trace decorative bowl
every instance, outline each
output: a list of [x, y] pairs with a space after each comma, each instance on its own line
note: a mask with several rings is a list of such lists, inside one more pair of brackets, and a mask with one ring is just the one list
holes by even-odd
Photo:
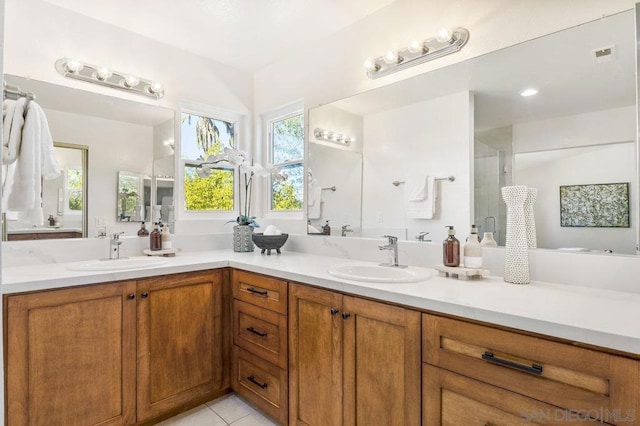
[[266, 251], [268, 256], [271, 254], [271, 250], [275, 249], [278, 254], [281, 253], [280, 249], [288, 239], [288, 233], [283, 233], [280, 235], [265, 235], [262, 233], [254, 233], [252, 237], [254, 244], [260, 248], [263, 255]]

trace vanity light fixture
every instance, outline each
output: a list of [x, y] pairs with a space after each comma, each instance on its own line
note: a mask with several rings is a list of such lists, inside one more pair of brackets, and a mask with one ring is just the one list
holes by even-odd
[[318, 128], [317, 127], [314, 131], [314, 137], [318, 140], [335, 143], [346, 146], [350, 145], [350, 143], [355, 141], [355, 138], [338, 133]]
[[467, 43], [469, 36], [469, 31], [463, 28], [450, 29], [446, 28], [439, 31], [436, 36], [422, 41], [414, 40], [406, 47], [401, 49], [388, 51], [385, 55], [365, 61], [364, 65], [368, 77], [374, 79], [444, 56], [457, 52]]
[[164, 89], [159, 83], [133, 75], [113, 70], [105, 66], [98, 66], [86, 63], [70, 58], [62, 58], [56, 61], [55, 66], [56, 70], [65, 77], [113, 88], [157, 99], [164, 97]]
[[538, 90], [534, 88], [528, 88], [523, 90], [518, 94], [523, 97], [528, 97], [536, 95], [538, 92]]

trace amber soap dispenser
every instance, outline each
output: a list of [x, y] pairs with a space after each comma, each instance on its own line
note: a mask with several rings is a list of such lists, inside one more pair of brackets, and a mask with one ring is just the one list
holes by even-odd
[[454, 267], [458, 267], [460, 264], [460, 244], [459, 240], [455, 236], [455, 230], [453, 226], [447, 226], [448, 230], [448, 237], [443, 242], [443, 262], [444, 266]]

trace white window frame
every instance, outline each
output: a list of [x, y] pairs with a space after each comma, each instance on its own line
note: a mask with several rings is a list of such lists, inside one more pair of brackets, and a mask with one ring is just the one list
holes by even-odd
[[174, 203], [176, 207], [176, 220], [223, 220], [228, 221], [236, 219], [238, 210], [239, 200], [239, 196], [237, 188], [237, 184], [239, 177], [237, 171], [234, 171], [233, 204], [233, 209], [228, 211], [223, 210], [213, 211], [191, 211], [186, 209], [185, 194], [185, 175], [184, 171], [186, 166], [198, 163], [194, 159], [182, 159], [182, 141], [181, 122], [182, 114], [187, 114], [206, 117], [233, 123], [234, 127], [234, 135], [235, 148], [242, 149], [240, 127], [243, 122], [243, 115], [220, 108], [205, 106], [197, 106], [183, 105], [176, 110], [177, 136], [177, 141], [175, 155], [177, 174], [177, 178], [175, 184]]
[[[263, 162], [271, 164], [271, 160], [273, 157], [273, 145], [272, 124], [290, 117], [298, 115], [303, 115], [303, 154], [301, 158], [283, 163], [278, 163], [274, 165], [282, 165], [301, 164], [303, 168], [303, 178], [306, 168], [305, 164], [306, 138], [307, 118], [302, 101], [297, 101], [279, 108], [263, 115], [262, 123], [264, 136], [263, 138], [264, 148]], [[264, 179], [265, 183], [262, 187], [265, 195], [263, 204], [267, 219], [303, 219], [306, 211], [306, 191], [304, 187], [306, 179], [303, 179], [303, 195], [302, 206], [300, 210], [272, 210], [272, 178]]]

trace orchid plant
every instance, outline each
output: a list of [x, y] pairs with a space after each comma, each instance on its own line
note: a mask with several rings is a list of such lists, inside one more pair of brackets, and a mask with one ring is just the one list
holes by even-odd
[[[252, 186], [254, 177], [264, 177], [271, 176], [279, 181], [283, 181], [288, 178], [282, 171], [280, 167], [269, 165], [265, 167], [260, 164], [248, 159], [246, 152], [233, 148], [227, 148], [220, 154], [210, 155], [200, 166], [197, 171], [198, 176], [205, 178], [210, 175], [213, 170], [219, 168], [214, 165], [221, 163], [228, 163], [238, 170], [238, 194], [239, 198], [238, 215], [236, 219], [228, 222], [235, 222], [240, 225], [247, 225], [253, 227], [259, 227], [259, 225], [255, 220], [255, 216], [251, 216], [251, 204]], [[242, 189], [244, 189], [244, 206], [242, 200], [243, 193]]]

